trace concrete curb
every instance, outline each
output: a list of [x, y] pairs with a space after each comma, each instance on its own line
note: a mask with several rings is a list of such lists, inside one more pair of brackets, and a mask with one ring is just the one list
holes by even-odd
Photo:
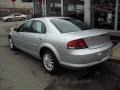
[[0, 35], [0, 37], [4, 37], [9, 35]]
[[113, 49], [113, 51], [116, 51], [119, 47], [120, 49], [120, 41]]
[[110, 59], [114, 61], [119, 61], [120, 63], [120, 53], [119, 55], [120, 51], [120, 48], [119, 50], [120, 46], [120, 42], [115, 46], [113, 48], [113, 54], [111, 58]]
[[112, 57], [109, 59], [120, 61], [120, 57]]
[[120, 57], [111, 57], [109, 60], [114, 63], [119, 64], [120, 64]]
[[120, 59], [112, 58], [111, 58], [108, 60], [114, 63], [119, 64], [120, 64]]

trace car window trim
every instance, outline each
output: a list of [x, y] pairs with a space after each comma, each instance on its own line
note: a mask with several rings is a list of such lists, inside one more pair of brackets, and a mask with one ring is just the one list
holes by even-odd
[[40, 20], [33, 20], [33, 22], [31, 26], [31, 28], [34, 23], [34, 22], [38, 21], [36, 22], [40, 22], [44, 24], [45, 28], [45, 32], [44, 33], [40, 32], [32, 32], [34, 33], [45, 34], [46, 34], [47, 30], [46, 24], [42, 21]]
[[[77, 32], [77, 31], [64, 32], [52, 21], [56, 19], [51, 19], [50, 22], [57, 28], [59, 32], [64, 33]], [[79, 31], [84, 31], [80, 28], [81, 30]], [[91, 30], [89, 29], [91, 28], [87, 29], [85, 30]], [[66, 19], [67, 18], [63, 18], [61, 19]], [[76, 20], [78, 19], [73, 19], [75, 20]], [[58, 18], [60, 19], [62, 18]], [[72, 19], [74, 18], [70, 18]]]
[[33, 23], [33, 20], [30, 20], [25, 22], [18, 28], [18, 32], [28, 32], [26, 31], [20, 31], [20, 28], [27, 23], [27, 22], [32, 21], [31, 26], [30, 24], [30, 29]]

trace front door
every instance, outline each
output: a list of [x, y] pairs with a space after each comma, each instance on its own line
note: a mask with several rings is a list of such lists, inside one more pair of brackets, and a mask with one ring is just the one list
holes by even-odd
[[29, 31], [30, 27], [31, 27], [32, 21], [28, 21], [24, 23], [19, 27], [17, 32], [14, 32], [13, 36], [13, 40], [15, 45], [16, 46], [21, 49], [25, 49], [26, 51], [25, 46], [24, 34]]

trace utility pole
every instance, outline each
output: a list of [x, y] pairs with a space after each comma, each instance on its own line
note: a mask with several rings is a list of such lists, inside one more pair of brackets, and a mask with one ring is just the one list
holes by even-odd
[[32, 18], [34, 18], [35, 12], [35, 0], [33, 0], [33, 13]]
[[[17, 23], [16, 16], [15, 14], [15, 24], [17, 28]], [[14, 10], [14, 14], [16, 12], [15, 7], [15, 3], [13, 3]]]
[[[15, 5], [16, 0], [11, 0], [13, 4], [14, 14], [16, 12]], [[17, 26], [16, 16], [16, 14], [15, 17], [15, 24], [17, 28]]]

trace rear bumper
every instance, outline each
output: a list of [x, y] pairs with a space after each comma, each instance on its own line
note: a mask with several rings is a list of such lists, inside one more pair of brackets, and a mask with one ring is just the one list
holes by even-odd
[[103, 62], [107, 60], [111, 57], [112, 53], [112, 44], [110, 45], [99, 48], [91, 50], [86, 50], [88, 49], [84, 50], [77, 50], [67, 51], [69, 52], [65, 54], [67, 55], [62, 56], [64, 57], [60, 62], [61, 65], [64, 66], [71, 67], [72, 68], [76, 68], [87, 67], [95, 65]]
[[90, 63], [82, 64], [74, 64], [65, 62], [61, 62], [61, 65], [65, 67], [74, 68], [72, 69], [79, 68], [83, 68], [96, 65], [108, 60], [110, 58], [108, 57], [105, 58], [100, 61], [95, 61]]

